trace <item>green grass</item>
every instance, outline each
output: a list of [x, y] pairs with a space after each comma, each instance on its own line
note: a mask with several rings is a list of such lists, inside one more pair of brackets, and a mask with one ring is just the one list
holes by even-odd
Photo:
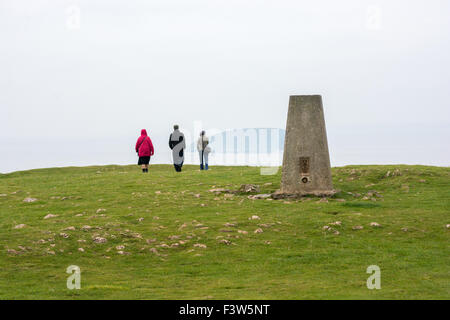
[[[0, 175], [0, 298], [5, 299], [339, 299], [450, 299], [450, 230], [446, 226], [450, 221], [450, 168], [415, 166], [353, 166], [333, 168], [334, 186], [341, 191], [326, 202], [318, 202], [318, 198], [306, 198], [302, 201], [264, 200], [249, 200], [246, 195], [223, 196], [208, 192], [212, 187], [237, 189], [243, 183], [261, 184], [261, 193], [273, 192], [280, 187], [280, 174], [265, 177], [256, 167], [213, 167], [209, 172], [200, 172], [196, 166], [185, 166], [185, 171], [178, 175], [170, 165], [151, 165], [149, 174], [142, 174], [136, 166], [116, 166], [44, 169]], [[66, 289], [66, 269], [70, 264], [81, 267], [81, 290]], [[381, 290], [369, 290], [366, 286], [368, 265], [378, 265], [381, 269]], [[107, 243], [93, 243], [94, 236], [106, 237]], [[169, 245], [186, 241], [173, 248], [159, 247], [163, 243]], [[27, 197], [37, 198], [36, 202], [22, 202]], [[123, 245], [125, 254], [118, 254], [118, 245]], [[371, 227], [370, 222], [378, 222], [382, 227]], [[342, 221], [341, 226], [331, 226], [334, 221]], [[324, 225], [330, 225], [334, 230], [324, 231]], [[205, 244], [206, 248], [196, 248], [193, 244]], [[260, 220], [248, 220], [253, 215], [259, 216]], [[84, 225], [92, 226], [91, 230], [81, 230]], [[50, 213], [58, 217], [42, 219]], [[357, 225], [363, 226], [363, 230], [352, 230]], [[220, 243], [224, 239], [231, 241], [230, 245]], [[15, 229], [18, 224], [25, 224], [25, 228]], [[59, 233], [67, 233], [70, 237], [64, 238]], [[259, 227], [264, 233], [253, 233]], [[72, 225], [76, 230], [63, 230]], [[224, 226], [228, 222], [237, 226]], [[237, 232], [244, 229], [248, 234]]]

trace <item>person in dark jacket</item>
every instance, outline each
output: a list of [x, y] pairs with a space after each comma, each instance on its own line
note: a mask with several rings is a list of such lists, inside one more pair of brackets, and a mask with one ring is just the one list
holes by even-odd
[[141, 129], [141, 135], [138, 139], [136, 143], [135, 149], [139, 156], [138, 165], [141, 165], [143, 174], [144, 173], [148, 173], [148, 169], [150, 160], [150, 157], [154, 155], [154, 148], [152, 142], [145, 129]]
[[172, 151], [174, 166], [174, 167], [177, 172], [181, 172], [184, 160], [184, 150], [186, 147], [184, 135], [183, 133], [179, 131], [179, 127], [178, 125], [174, 125], [174, 132], [170, 135], [169, 140], [169, 146]]

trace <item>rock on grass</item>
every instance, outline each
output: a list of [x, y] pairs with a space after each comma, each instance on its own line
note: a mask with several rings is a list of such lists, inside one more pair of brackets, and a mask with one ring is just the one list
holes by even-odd
[[254, 200], [261, 199], [267, 199], [271, 197], [271, 194], [258, 194], [256, 195], [252, 195], [248, 196], [248, 199]]
[[371, 221], [370, 226], [375, 227], [381, 227], [381, 225], [376, 222], [372, 222]]
[[17, 255], [21, 253], [19, 252], [14, 249], [7, 249], [8, 254], [12, 254]]
[[256, 192], [260, 192], [260, 187], [258, 185], [252, 184], [245, 184], [241, 185], [238, 191], [241, 192], [245, 193]]
[[96, 243], [106, 243], [107, 241], [107, 239], [102, 237], [97, 237], [93, 238], [93, 241]]
[[232, 223], [228, 223], [228, 222], [223, 225], [226, 227], [236, 227], [236, 224]]

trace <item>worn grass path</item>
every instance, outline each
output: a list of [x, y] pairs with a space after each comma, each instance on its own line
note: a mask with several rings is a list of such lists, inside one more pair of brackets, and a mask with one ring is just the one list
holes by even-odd
[[[149, 174], [143, 175], [136, 166], [116, 166], [44, 169], [0, 175], [0, 299], [335, 299], [450, 299], [450, 293], [450, 193], [450, 168], [415, 166], [351, 166], [333, 169], [334, 186], [341, 191], [335, 197], [320, 201], [316, 198], [307, 198], [302, 201], [251, 200], [245, 195], [214, 194], [210, 188], [225, 188], [236, 189], [243, 183], [253, 183], [261, 186], [261, 193], [272, 192], [279, 188], [280, 175], [263, 176], [256, 167], [213, 167], [209, 172], [200, 172], [196, 166], [186, 166], [184, 172], [177, 174], [170, 165], [151, 165]], [[70, 264], [81, 267], [81, 290], [66, 289], [66, 269]], [[381, 269], [381, 290], [369, 290], [366, 286], [368, 265], [378, 265]], [[379, 223], [379, 227], [369, 226], [373, 222]], [[44, 219], [49, 213], [56, 216]]]

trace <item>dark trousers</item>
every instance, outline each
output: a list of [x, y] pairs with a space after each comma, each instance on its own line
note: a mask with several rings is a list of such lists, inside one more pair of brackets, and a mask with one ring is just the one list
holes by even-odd
[[174, 164], [174, 167], [177, 172], [181, 172], [182, 170], [183, 162], [180, 164]]

